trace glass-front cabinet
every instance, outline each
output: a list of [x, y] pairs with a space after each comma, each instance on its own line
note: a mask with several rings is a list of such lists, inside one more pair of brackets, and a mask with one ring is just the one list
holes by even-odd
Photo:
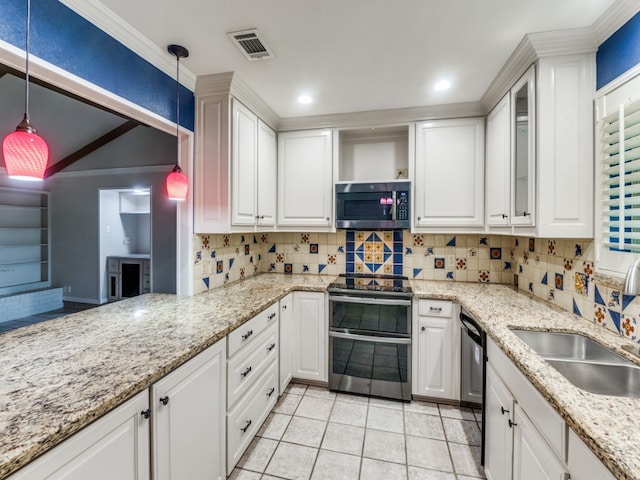
[[514, 86], [511, 90], [511, 118], [512, 174], [511, 225], [534, 225], [535, 187], [535, 69], [533, 65]]

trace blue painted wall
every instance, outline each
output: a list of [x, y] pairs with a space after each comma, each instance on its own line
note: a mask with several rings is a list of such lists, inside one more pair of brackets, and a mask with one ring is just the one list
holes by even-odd
[[[46, 0], [32, 0], [31, 17], [31, 53], [61, 68], [174, 122], [176, 116], [175, 93], [176, 81], [58, 1]], [[26, 0], [0, 0], [0, 39], [25, 50]], [[180, 124], [189, 130], [194, 131], [195, 100], [193, 92], [181, 85], [180, 92]]]
[[597, 69], [597, 90], [640, 63], [640, 12], [633, 17], [618, 30], [599, 46], [596, 57]]

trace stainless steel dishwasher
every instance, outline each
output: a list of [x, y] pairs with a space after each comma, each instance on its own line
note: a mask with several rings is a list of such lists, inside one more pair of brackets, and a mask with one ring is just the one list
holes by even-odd
[[484, 454], [485, 434], [484, 430], [485, 420], [484, 404], [486, 364], [486, 334], [476, 320], [462, 307], [459, 318], [461, 329], [461, 354], [460, 397], [461, 405], [482, 409], [482, 419], [481, 428], [482, 432], [481, 455], [481, 462], [484, 466]]

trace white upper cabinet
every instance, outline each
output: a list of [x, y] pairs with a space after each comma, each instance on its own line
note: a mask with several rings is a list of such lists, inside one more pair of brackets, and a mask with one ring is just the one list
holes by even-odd
[[594, 53], [543, 57], [538, 61], [538, 98], [537, 149], [538, 155], [537, 183], [538, 210], [537, 235], [541, 237], [589, 238], [593, 237], [593, 174], [593, 96], [595, 92], [595, 66]]
[[416, 124], [416, 149], [414, 175], [414, 211], [413, 218], [415, 231], [441, 231], [454, 229], [477, 230], [484, 227], [484, 118], [468, 118], [432, 121]]
[[278, 227], [301, 227], [306, 229], [329, 230], [333, 224], [333, 197], [332, 132], [328, 130], [310, 130], [306, 131], [286, 132], [278, 134]]
[[509, 216], [511, 200], [510, 178], [511, 164], [511, 135], [510, 94], [506, 94], [487, 116], [486, 149], [486, 210], [488, 226], [504, 226], [509, 225]]
[[205, 94], [200, 93], [196, 88], [196, 149], [194, 175], [194, 232], [199, 233], [222, 233], [260, 230], [262, 226], [266, 229], [273, 229], [276, 215], [276, 133], [252, 111], [228, 93], [208, 93], [206, 88], [201, 89]]
[[486, 184], [487, 226], [508, 226], [523, 225], [530, 226], [534, 225], [535, 187], [535, 67], [532, 66], [492, 110], [487, 117], [486, 157]]

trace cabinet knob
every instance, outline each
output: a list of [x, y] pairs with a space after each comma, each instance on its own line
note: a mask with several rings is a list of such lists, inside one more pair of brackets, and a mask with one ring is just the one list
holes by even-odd
[[523, 216], [530, 216], [531, 214], [531, 212], [525, 212], [527, 211], [523, 212]]
[[275, 389], [273, 386], [267, 394], [268, 397], [272, 397], [270, 396], [274, 393]]
[[242, 339], [245, 340], [249, 338], [253, 333], [253, 332], [251, 329], [244, 334], [242, 335]]
[[282, 308], [286, 310], [287, 309], [287, 305], [283, 305]]
[[508, 215], [507, 214], [503, 214], [500, 216], [504, 219], [508, 218]]
[[151, 409], [149, 409], [141, 411], [141, 415], [146, 419], [149, 419], [151, 414]]
[[503, 407], [501, 405], [501, 414], [504, 415], [505, 413], [509, 413], [509, 410], [507, 410]]
[[518, 425], [518, 424], [514, 422], [510, 419], [509, 418], [508, 423], [510, 428], [512, 428]]
[[417, 220], [420, 221], [421, 221], [421, 217], [417, 217]]
[[252, 367], [250, 366], [249, 365], [242, 373], [241, 371], [241, 375], [243, 378], [245, 377], [252, 371]]
[[163, 396], [165, 397], [161, 397], [159, 400], [162, 405], [167, 405], [169, 401], [169, 397], [167, 396]]
[[246, 432], [252, 423], [252, 421], [251, 420], [247, 420], [245, 426], [240, 428], [240, 429], [243, 433], [247, 433]]
[[267, 347], [267, 351], [271, 351], [275, 348], [276, 344], [274, 343], [271, 344], [271, 345]]
[[327, 219], [325, 220], [330, 221], [330, 218], [328, 217], [325, 218]]
[[422, 326], [421, 329], [422, 331], [426, 331], [426, 327], [424, 326]]

